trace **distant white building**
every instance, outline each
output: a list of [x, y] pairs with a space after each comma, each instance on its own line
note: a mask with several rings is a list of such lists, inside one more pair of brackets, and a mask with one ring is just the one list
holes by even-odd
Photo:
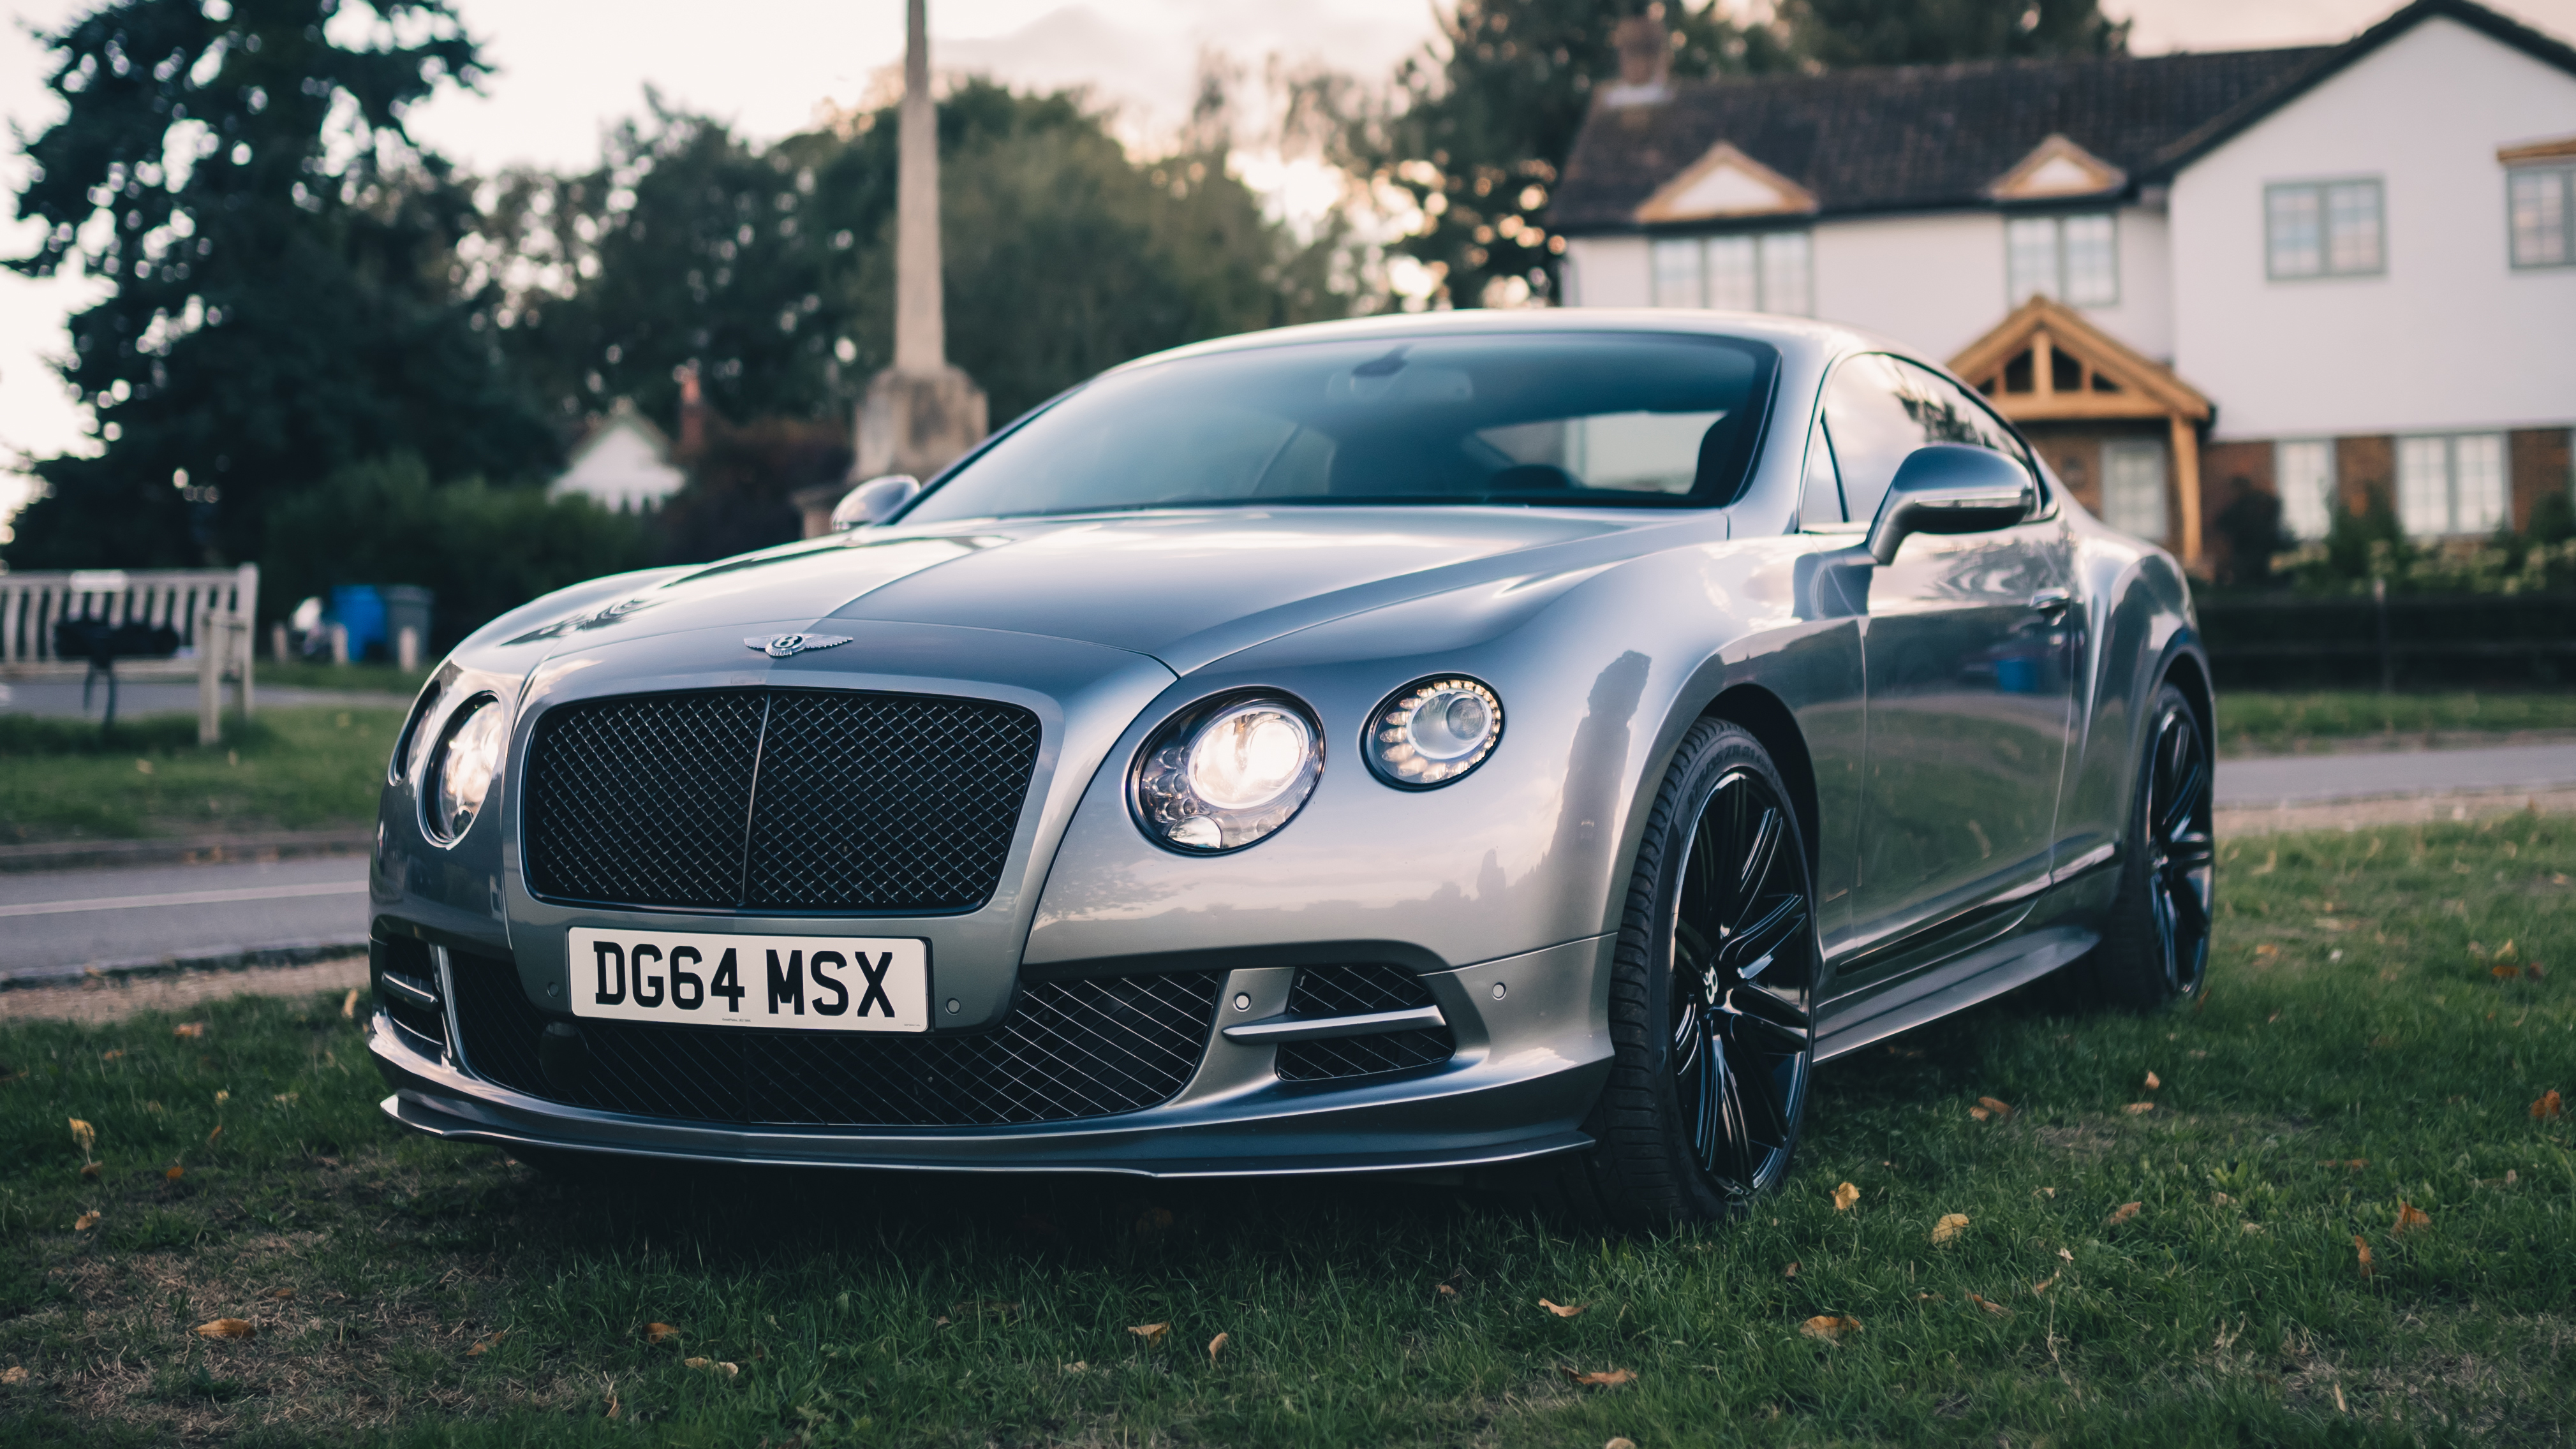
[[674, 450], [669, 437], [621, 397], [606, 417], [597, 421], [569, 455], [567, 470], [550, 485], [550, 493], [583, 493], [609, 509], [640, 511], [657, 507], [686, 482], [685, 473], [673, 462]]
[[2342, 46], [2202, 54], [1993, 62], [1655, 86], [1597, 105], [1557, 187], [1553, 224], [1567, 239], [1567, 301], [1578, 306], [1704, 306], [1812, 315], [1876, 330], [1942, 358], [1994, 398], [2096, 511], [2201, 563], [2208, 521], [2245, 488], [2275, 493], [2294, 532], [2321, 535], [2334, 498], [2353, 508], [2381, 492], [2420, 538], [2484, 534], [2576, 482], [2576, 49], [2466, 0], [2417, 0]]

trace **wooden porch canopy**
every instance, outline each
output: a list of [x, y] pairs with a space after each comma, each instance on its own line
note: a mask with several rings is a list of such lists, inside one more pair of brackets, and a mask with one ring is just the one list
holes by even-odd
[[1952, 370], [1979, 388], [2007, 418], [2021, 424], [2165, 420], [2168, 426], [2181, 525], [2180, 551], [2187, 565], [2200, 561], [2203, 529], [2197, 438], [2213, 414], [2210, 402], [2169, 368], [2138, 353], [2085, 320], [2076, 310], [2036, 295], [1951, 361]]

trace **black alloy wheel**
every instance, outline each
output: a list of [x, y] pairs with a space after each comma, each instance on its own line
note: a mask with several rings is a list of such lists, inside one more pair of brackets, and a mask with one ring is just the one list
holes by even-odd
[[2187, 696], [2168, 682], [2154, 696], [2148, 715], [2118, 887], [2103, 925], [2102, 941], [2078, 970], [2078, 979], [2100, 1003], [2143, 1012], [2198, 995], [2205, 985], [2211, 936], [2214, 879], [2213, 778], [2207, 732]]
[[1676, 897], [1670, 936], [1669, 1068], [1675, 1095], [1687, 1120], [1696, 1163], [1733, 1199], [1769, 1189], [1785, 1175], [1807, 1089], [1813, 1042], [1809, 1009], [1814, 937], [1803, 863], [1792, 843], [1791, 812], [1762, 775], [1739, 765], [1721, 775], [1695, 822]]
[[1597, 1145], [1589, 1152], [1555, 1160], [1540, 1190], [1564, 1215], [1605, 1228], [1640, 1232], [1725, 1216], [1786, 1177], [1799, 1138], [1813, 1062], [1812, 1016], [1820, 959], [1808, 858], [1800, 821], [1778, 770], [1758, 739], [1731, 721], [1704, 720], [1685, 735], [1651, 808], [1632, 872], [1610, 985], [1611, 1072], [1585, 1128]]

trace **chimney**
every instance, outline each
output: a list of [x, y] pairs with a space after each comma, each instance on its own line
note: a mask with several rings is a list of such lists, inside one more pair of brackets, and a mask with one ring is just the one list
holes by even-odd
[[1663, 5], [1650, 3], [1643, 13], [1620, 20], [1613, 29], [1612, 39], [1619, 56], [1619, 83], [1607, 90], [1607, 103], [1619, 106], [1659, 103], [1670, 96], [1671, 37], [1664, 20]]
[[705, 409], [697, 369], [692, 365], [679, 368], [679, 380], [681, 388], [678, 451], [681, 458], [694, 458], [703, 450], [705, 439]]

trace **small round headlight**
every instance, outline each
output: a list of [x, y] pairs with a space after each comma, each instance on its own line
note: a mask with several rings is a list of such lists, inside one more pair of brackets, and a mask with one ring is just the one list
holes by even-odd
[[1273, 833], [1295, 815], [1312, 791], [1323, 765], [1319, 733], [1305, 709], [1282, 698], [1263, 696], [1215, 700], [1184, 712], [1158, 730], [1140, 755], [1134, 777], [1134, 803], [1141, 827], [1158, 842], [1189, 853], [1216, 853], [1245, 847]]
[[1392, 694], [1371, 716], [1366, 751], [1373, 770], [1386, 782], [1404, 788], [1427, 788], [1454, 781], [1476, 768], [1494, 749], [1502, 733], [1503, 716], [1498, 697], [1483, 682], [1453, 675], [1419, 680]]
[[480, 811], [499, 766], [507, 732], [506, 713], [494, 697], [487, 695], [466, 702], [450, 717], [421, 784], [429, 835], [441, 844], [452, 844], [464, 835]]

